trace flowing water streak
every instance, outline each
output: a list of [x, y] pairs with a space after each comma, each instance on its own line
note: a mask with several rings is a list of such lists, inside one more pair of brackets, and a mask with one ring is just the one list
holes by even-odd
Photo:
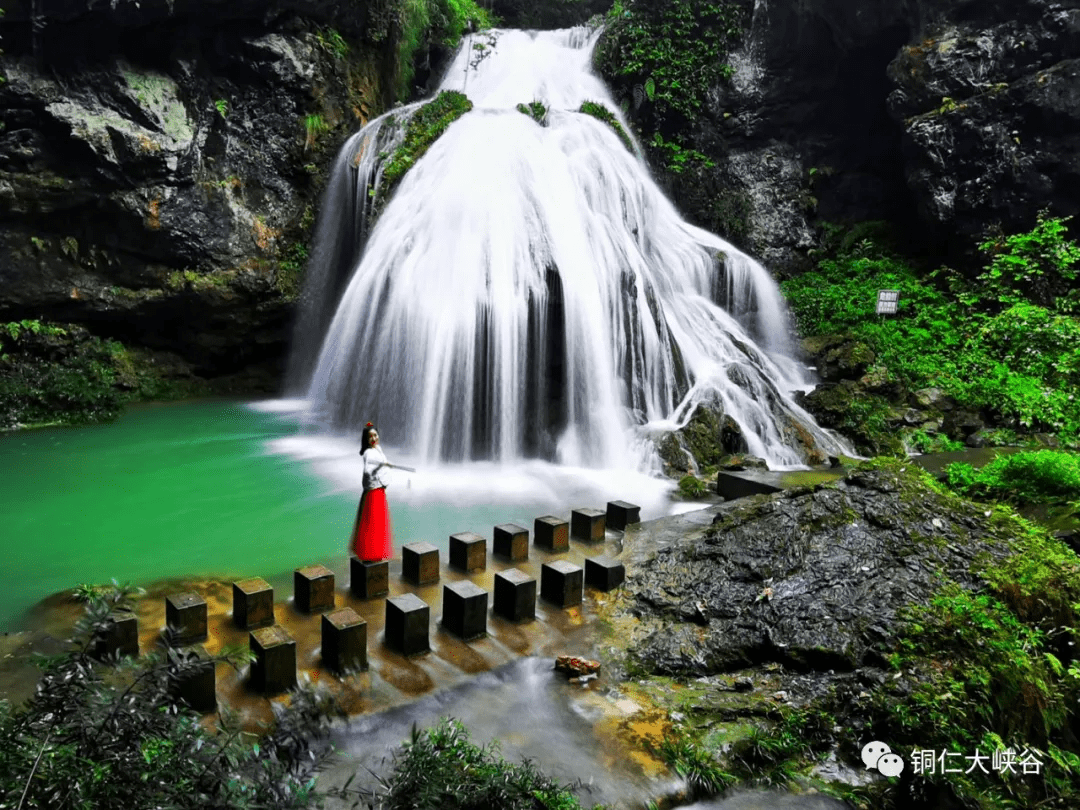
[[[781, 467], [805, 461], [792, 438], [792, 427], [828, 453], [845, 449], [790, 400], [790, 392], [806, 386], [800, 366], [789, 358], [789, 329], [778, 289], [764, 268], [724, 240], [685, 223], [652, 180], [639, 156], [628, 151], [609, 125], [576, 110], [588, 99], [617, 108], [589, 65], [596, 36], [581, 28], [549, 32], [497, 31], [497, 43], [476, 66], [473, 49], [461, 48], [440, 89], [466, 90], [476, 108], [451, 125], [404, 177], [359, 255], [368, 188], [378, 184], [384, 153], [391, 152], [413, 107], [395, 111], [369, 125], [350, 141], [339, 157], [319, 228], [315, 266], [326, 263], [311, 280], [308, 307], [334, 300], [351, 272], [314, 365], [307, 394], [319, 423], [353, 431], [369, 419], [410, 452], [434, 460], [541, 456], [572, 465], [622, 467], [642, 464], [634, 448], [651, 448], [650, 430], [684, 425], [699, 402], [718, 404], [742, 429], [752, 452]], [[514, 108], [535, 99], [549, 109], [544, 127]], [[308, 329], [321, 318], [307, 313]]]

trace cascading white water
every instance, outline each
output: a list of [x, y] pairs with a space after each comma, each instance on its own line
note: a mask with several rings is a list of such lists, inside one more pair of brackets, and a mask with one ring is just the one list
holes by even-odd
[[[547, 32], [499, 31], [488, 57], [478, 61], [466, 42], [439, 89], [464, 91], [476, 105], [445, 132], [406, 174], [362, 246], [368, 197], [418, 104], [396, 110], [363, 128], [341, 151], [324, 205], [305, 292], [294, 375], [305, 382], [315, 420], [338, 429], [356, 430], [369, 419], [396, 445], [427, 459], [544, 457], [579, 466], [638, 467], [652, 430], [684, 425], [699, 402], [717, 405], [740, 426], [751, 450], [777, 468], [805, 462], [790, 427], [829, 454], [846, 450], [791, 401], [790, 393], [806, 386], [800, 365], [789, 357], [789, 331], [779, 290], [762, 266], [722, 239], [685, 223], [652, 180], [641, 157], [629, 152], [609, 125], [576, 110], [588, 99], [618, 112], [604, 85], [588, 68], [596, 36], [583, 28]], [[514, 108], [535, 99], [549, 109], [544, 127]], [[336, 311], [327, 325], [324, 312], [337, 300]], [[312, 336], [322, 339], [316, 356]]]

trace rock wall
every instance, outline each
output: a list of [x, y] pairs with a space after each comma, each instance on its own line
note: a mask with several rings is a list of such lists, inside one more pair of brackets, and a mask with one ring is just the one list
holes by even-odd
[[[1040, 207], [1062, 216], [1080, 209], [1080, 83], [1076, 79], [1080, 3], [1025, 0], [1013, 3], [964, 0], [909, 0], [844, 3], [833, 0], [741, 0], [744, 24], [743, 42], [729, 55], [735, 75], [712, 91], [706, 110], [688, 133], [688, 145], [710, 157], [717, 166], [660, 175], [681, 209], [698, 224], [719, 232], [757, 256], [781, 277], [809, 268], [817, 223], [884, 219], [895, 224], [914, 250], [949, 251], [962, 264], [977, 236], [996, 223], [1008, 229], [1030, 229]], [[649, 106], [635, 88], [610, 76], [632, 116], [648, 128]]]
[[388, 23], [378, 15], [380, 4], [303, 1], [60, 0], [40, 4], [8, 3], [2, 25], [0, 125], [0, 321], [34, 318], [85, 324], [97, 335], [180, 356], [197, 373], [213, 377], [259, 363], [280, 364], [287, 343], [292, 306], [306, 254], [306, 243], [327, 166], [344, 138], [390, 103], [393, 64]]

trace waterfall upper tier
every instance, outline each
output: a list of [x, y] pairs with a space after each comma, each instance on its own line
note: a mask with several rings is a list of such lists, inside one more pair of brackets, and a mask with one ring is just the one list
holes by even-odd
[[[810, 447], [831, 454], [846, 449], [791, 400], [793, 391], [807, 386], [801, 366], [791, 358], [788, 323], [778, 288], [764, 268], [729, 243], [683, 221], [652, 179], [641, 157], [630, 152], [610, 125], [579, 110], [584, 100], [604, 104], [629, 131], [603, 84], [589, 69], [596, 33], [572, 29], [548, 32], [495, 31], [465, 42], [439, 88], [467, 93], [475, 107], [451, 125], [404, 176], [368, 234], [369, 199], [378, 193], [384, 169], [420, 105], [400, 108], [370, 123], [342, 149], [321, 213], [301, 323], [299, 367], [317, 420], [337, 429], [355, 429], [372, 420], [393, 443], [432, 459], [544, 457], [582, 466], [639, 466], [650, 454], [652, 433], [686, 423], [698, 403], [720, 409], [738, 425], [751, 451], [778, 467], [804, 464]], [[535, 100], [548, 109], [543, 125], [515, 108]]]

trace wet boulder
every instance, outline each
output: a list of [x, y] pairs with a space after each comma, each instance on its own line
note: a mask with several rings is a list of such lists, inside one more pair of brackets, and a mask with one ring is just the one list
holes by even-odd
[[711, 528], [697, 544], [671, 544], [627, 571], [628, 611], [639, 617], [645, 629], [630, 651], [649, 672], [697, 676], [775, 661], [802, 670], [848, 670], [881, 664], [893, 647], [899, 609], [905, 605], [924, 602], [941, 586], [942, 576], [971, 589], [978, 585], [971, 564], [982, 552], [1001, 553], [1005, 542], [981, 507], [935, 490], [925, 474], [903, 461], [856, 467], [837, 483], [797, 489], [736, 503], [718, 513]]

